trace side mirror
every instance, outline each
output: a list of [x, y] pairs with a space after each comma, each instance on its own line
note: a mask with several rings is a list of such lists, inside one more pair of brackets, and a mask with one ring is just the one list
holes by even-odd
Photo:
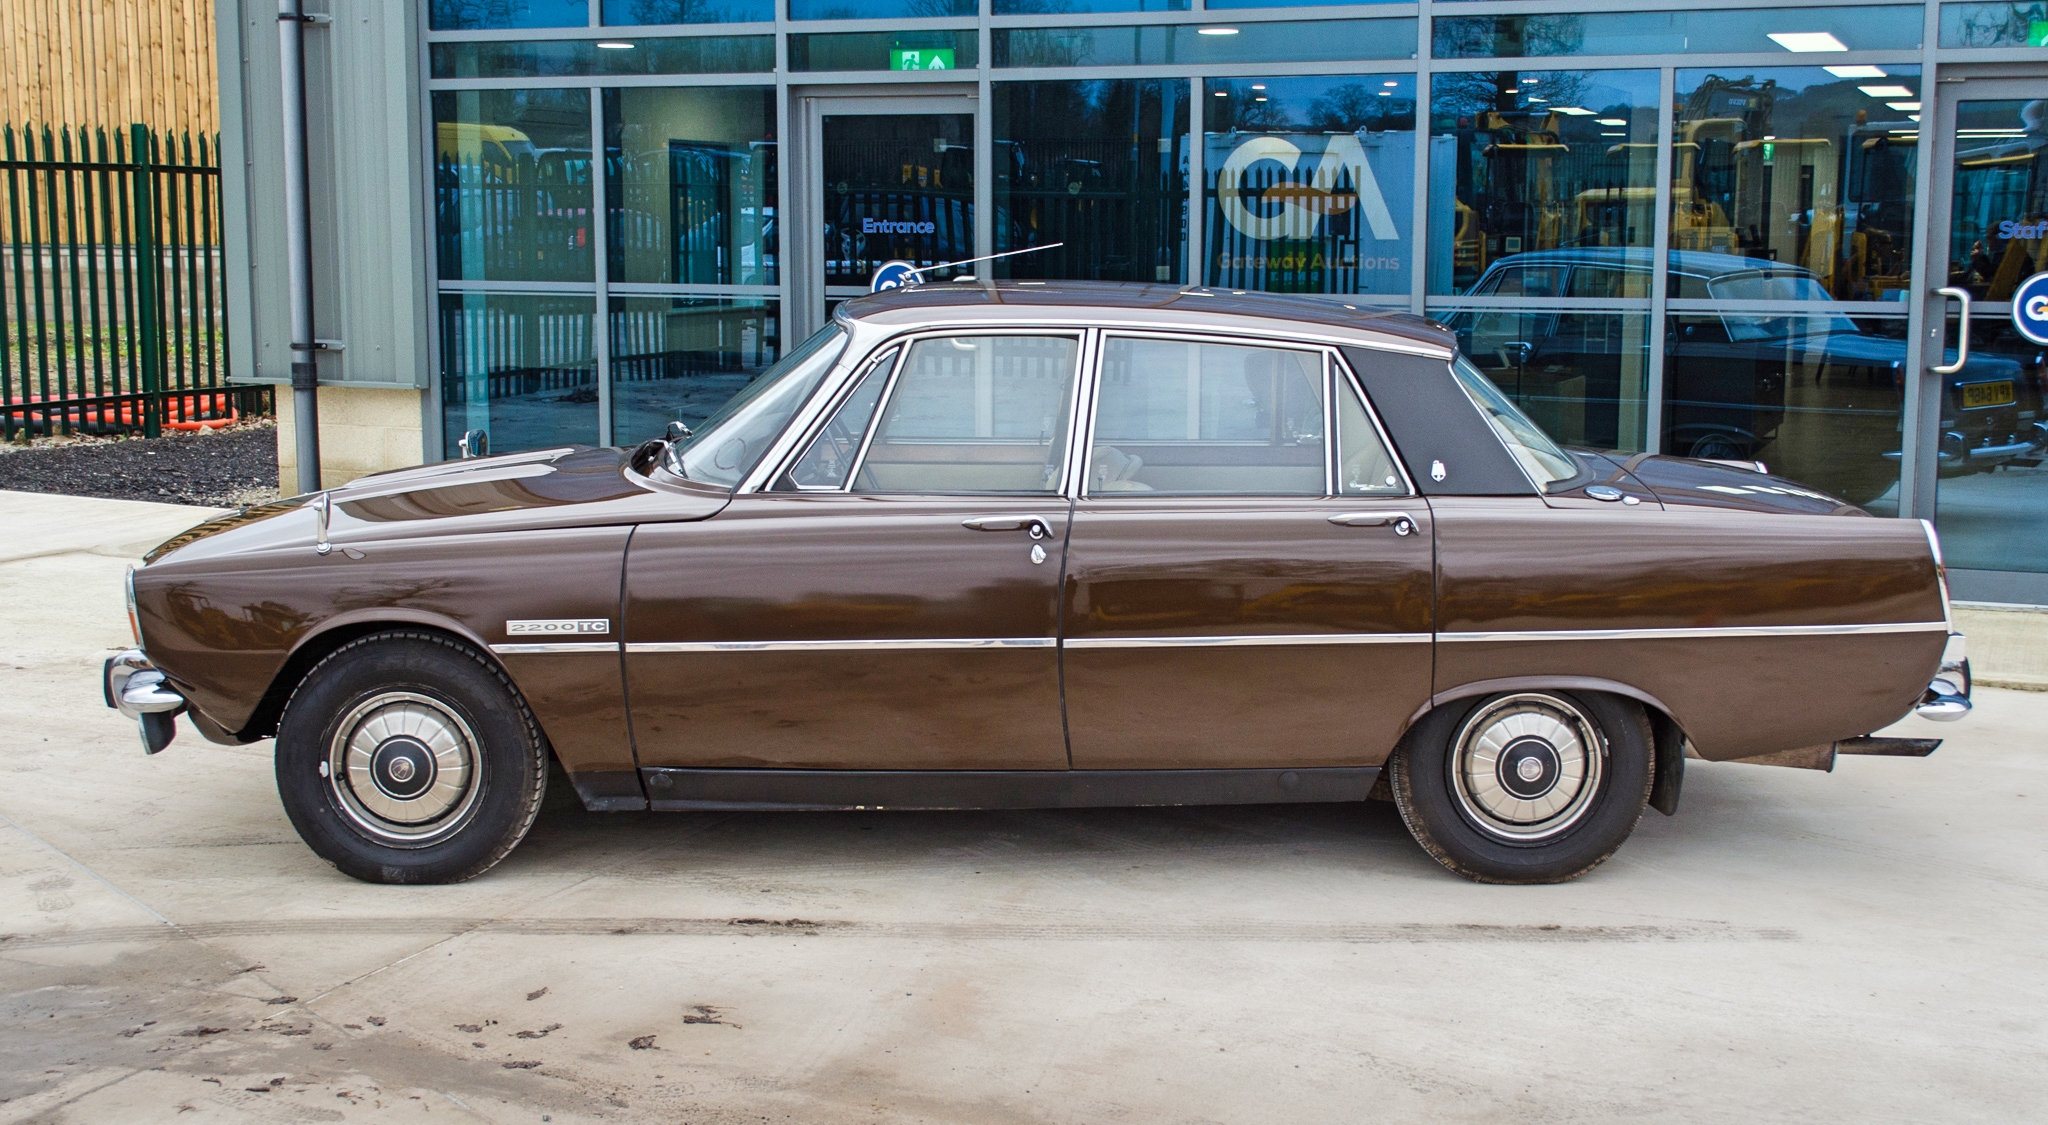
[[487, 456], [489, 444], [488, 431], [481, 429], [472, 429], [464, 433], [458, 442], [462, 460]]

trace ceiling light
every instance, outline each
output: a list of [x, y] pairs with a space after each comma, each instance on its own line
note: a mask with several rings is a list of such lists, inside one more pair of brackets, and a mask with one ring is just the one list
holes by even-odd
[[1918, 123], [1921, 119], [1921, 115], [1916, 113], [1917, 114], [1908, 114], [1908, 120]]
[[1383, 81], [1383, 86], [1391, 88], [1398, 86], [1398, 81], [1394, 80]]
[[1848, 47], [1833, 35], [1826, 32], [1769, 32], [1767, 37], [1789, 51], [1800, 53], [1847, 51]]
[[1265, 102], [1269, 100], [1267, 97], [1262, 96], [1255, 98], [1255, 102]]
[[1384, 91], [1380, 91], [1378, 96], [1387, 97], [1391, 97], [1391, 91]]
[[1569, 106], [1565, 107], [1554, 107], [1554, 112], [1574, 116], [1589, 116], [1593, 115], [1595, 111], [1575, 106]]
[[1625, 137], [1628, 135], [1624, 132], [1602, 132], [1600, 135], [1604, 137]]
[[1227, 27], [1206, 27], [1198, 29], [1198, 34], [1206, 36], [1227, 36], [1239, 34], [1239, 29]]
[[1250, 89], [1262, 91], [1267, 89], [1267, 86], [1263, 84], [1253, 84]]
[[1891, 101], [1886, 103], [1889, 109], [1903, 112], [1920, 110], [1922, 104], [1918, 101]]
[[1827, 72], [1838, 78], [1876, 78], [1887, 77], [1886, 71], [1876, 66], [1866, 65], [1840, 65], [1823, 67]]
[[1857, 87], [1861, 92], [1870, 97], [1881, 99], [1910, 99], [1916, 96], [1914, 91], [1902, 85], [1867, 85]]
[[1217, 90], [1214, 95], [1215, 96], [1220, 98], [1229, 96], [1228, 95], [1227, 91]]
[[1527, 100], [1533, 103], [1543, 103], [1549, 100], [1545, 98], [1536, 96], [1530, 96]]
[[1532, 85], [1540, 82], [1540, 78], [1534, 77], [1525, 77], [1519, 80], [1523, 85]]
[[599, 49], [612, 50], [629, 50], [635, 48], [635, 44], [630, 42], [616, 41], [600, 41], [595, 44]]

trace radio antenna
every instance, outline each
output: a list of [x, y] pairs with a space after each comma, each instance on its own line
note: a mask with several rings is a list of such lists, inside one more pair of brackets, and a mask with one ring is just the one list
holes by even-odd
[[907, 272], [914, 278], [924, 273], [957, 266], [998, 259], [1061, 247], [1063, 242], [1049, 244], [967, 259], [954, 262], [942, 263], [931, 266], [911, 269]]

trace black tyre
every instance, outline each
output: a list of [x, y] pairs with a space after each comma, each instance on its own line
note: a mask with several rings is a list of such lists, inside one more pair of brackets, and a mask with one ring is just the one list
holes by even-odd
[[1534, 691], [1496, 695], [1439, 708], [1415, 726], [1389, 761], [1390, 788], [1405, 824], [1422, 848], [1449, 870], [1479, 882], [1509, 884], [1557, 883], [1582, 875], [1609, 857], [1633, 831], [1647, 803], [1653, 778], [1654, 737], [1644, 709], [1635, 702], [1605, 694]]
[[297, 687], [281, 717], [276, 746], [276, 771], [280, 797], [295, 828], [312, 850], [351, 877], [370, 882], [398, 884], [458, 882], [476, 876], [501, 861], [531, 828], [545, 793], [549, 755], [546, 743], [523, 700], [502, 673], [475, 649], [440, 634], [407, 631], [374, 634], [348, 643], [318, 663]]

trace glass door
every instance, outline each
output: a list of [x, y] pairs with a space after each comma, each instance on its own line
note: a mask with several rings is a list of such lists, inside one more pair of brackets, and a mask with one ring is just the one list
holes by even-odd
[[[1951, 82], [1945, 70], [1932, 120], [1935, 126], [1933, 287], [1945, 285], [1971, 294], [1967, 359], [1955, 373], [1932, 373], [1921, 382], [1919, 466], [1922, 482], [1932, 481], [1933, 510], [1960, 599], [2048, 602], [2048, 504], [2048, 347], [2028, 340], [2013, 326], [2012, 294], [2028, 277], [2048, 269], [2048, 78], [1968, 78]], [[1923, 368], [1957, 364], [1961, 302], [1950, 300], [1940, 304], [1942, 355], [1925, 348]]]
[[[976, 100], [966, 96], [813, 97], [805, 99], [805, 163], [796, 173], [805, 189], [805, 229], [795, 233], [804, 248], [796, 280], [800, 302], [808, 307], [810, 327], [822, 324], [832, 304], [868, 292], [873, 272], [887, 260], [905, 260], [924, 267], [976, 257]], [[925, 279], [942, 281], [954, 271], [937, 270]]]

